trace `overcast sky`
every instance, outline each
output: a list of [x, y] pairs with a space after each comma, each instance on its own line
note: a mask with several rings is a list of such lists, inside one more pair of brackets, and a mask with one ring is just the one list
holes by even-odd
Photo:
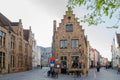
[[[59, 24], [61, 20], [62, 18], [63, 20], [63, 15], [65, 15], [65, 11], [67, 10], [66, 6], [67, 2], [67, 0], [1, 0], [0, 5], [0, 9], [1, 13], [7, 17], [10, 20], [14, 22], [19, 21], [19, 19], [22, 19], [23, 27], [28, 30], [30, 25], [32, 29], [32, 31], [35, 35], [35, 39], [37, 40], [37, 45], [45, 47], [51, 47], [52, 40], [53, 28], [53, 20], [57, 20], [58, 25]], [[96, 49], [101, 53], [103, 57], [105, 57], [109, 58], [110, 61], [111, 57], [111, 54], [110, 49], [112, 42], [112, 41], [115, 36], [115, 31], [117, 31], [120, 29], [110, 29], [104, 28], [107, 26], [113, 24], [116, 20], [109, 20], [106, 18], [104, 19], [108, 22], [106, 24], [102, 24], [97, 26], [89, 26], [88, 28], [87, 24], [83, 23], [81, 23], [79, 24], [83, 26], [83, 29], [85, 29], [85, 33], [88, 37], [88, 41], [90, 41], [91, 46]], [[82, 18], [83, 14], [86, 13], [86, 9], [85, 11], [84, 8], [75, 8], [73, 13], [76, 14], [76, 17], [81, 18]]]

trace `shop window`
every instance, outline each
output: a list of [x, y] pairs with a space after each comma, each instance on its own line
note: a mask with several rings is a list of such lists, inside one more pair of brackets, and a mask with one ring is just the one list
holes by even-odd
[[78, 68], [79, 66], [79, 56], [72, 56], [72, 68]]

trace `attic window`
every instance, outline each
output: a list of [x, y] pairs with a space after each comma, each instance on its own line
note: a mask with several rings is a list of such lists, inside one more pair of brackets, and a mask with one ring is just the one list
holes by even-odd
[[71, 20], [71, 17], [69, 15], [68, 20]]
[[66, 31], [72, 32], [73, 30], [73, 25], [71, 24], [67, 24], [66, 27]]

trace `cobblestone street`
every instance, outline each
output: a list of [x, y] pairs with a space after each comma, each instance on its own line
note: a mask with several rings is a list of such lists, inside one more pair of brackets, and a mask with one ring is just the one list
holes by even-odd
[[116, 70], [108, 69], [107, 70], [103, 68], [99, 71], [101, 72], [96, 72], [96, 69], [90, 69], [88, 75], [89, 76], [83, 75], [80, 77], [74, 77], [74, 75], [65, 75], [59, 74], [58, 78], [55, 78], [47, 77], [47, 74], [48, 68], [44, 68], [42, 69], [34, 69], [30, 71], [16, 73], [12, 73], [8, 74], [0, 75], [0, 80], [120, 80], [120, 75], [119, 73], [118, 75]]

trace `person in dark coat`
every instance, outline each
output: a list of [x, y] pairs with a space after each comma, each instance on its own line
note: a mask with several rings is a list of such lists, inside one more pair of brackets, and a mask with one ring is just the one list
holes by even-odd
[[41, 68], [42, 70], [42, 65], [40, 66]]
[[100, 65], [97, 65], [97, 72], [101, 71], [100, 70]]

